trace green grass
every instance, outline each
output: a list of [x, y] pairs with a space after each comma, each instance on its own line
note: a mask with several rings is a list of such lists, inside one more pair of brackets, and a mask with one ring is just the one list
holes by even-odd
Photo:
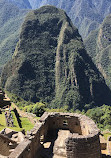
[[39, 117], [35, 117], [35, 119], [39, 120], [41, 118]]
[[105, 139], [107, 140], [110, 135], [111, 137], [111, 133], [105, 133], [104, 136]]
[[14, 112], [12, 110], [11, 113], [13, 117], [14, 122], [14, 126], [19, 128], [19, 125], [16, 117]]
[[0, 113], [0, 131], [6, 127], [5, 116], [3, 112], [1, 115]]
[[29, 120], [29, 119], [25, 117], [21, 117], [21, 120], [22, 126], [25, 130], [26, 131], [30, 131], [34, 126]]
[[29, 130], [30, 131], [34, 126], [29, 120], [28, 118], [23, 117], [19, 118], [21, 119], [22, 128], [20, 128], [18, 124], [17, 119], [14, 112], [12, 110], [11, 112], [13, 117], [14, 123], [14, 127], [7, 127], [6, 124], [5, 119], [5, 115], [3, 111], [1, 115], [0, 113], [0, 131], [4, 129], [5, 128], [9, 128], [16, 131], [22, 131], [24, 128], [25, 131]]

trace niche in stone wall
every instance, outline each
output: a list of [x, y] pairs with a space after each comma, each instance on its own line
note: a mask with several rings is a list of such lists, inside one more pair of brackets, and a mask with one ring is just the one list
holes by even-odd
[[67, 120], [63, 120], [63, 126], [68, 126], [68, 121]]
[[40, 143], [43, 144], [44, 142], [44, 135], [41, 135], [40, 138]]
[[75, 122], [75, 125], [78, 126], [79, 125], [78, 122]]

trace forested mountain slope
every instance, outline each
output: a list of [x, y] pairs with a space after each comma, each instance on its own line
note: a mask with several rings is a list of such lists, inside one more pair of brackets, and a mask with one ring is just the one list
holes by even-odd
[[[32, 8], [34, 9], [44, 5], [49, 4], [54, 5], [65, 10], [71, 19], [74, 24], [78, 29], [83, 38], [86, 38], [89, 33], [93, 30], [99, 27], [100, 23], [103, 21], [104, 17], [110, 13], [111, 11], [111, 4], [109, 0], [97, 0], [99, 1], [93, 0], [66, 0], [28, 0], [4, 0], [0, 0], [0, 33], [1, 31], [0, 38], [0, 74], [2, 68], [6, 62], [10, 59], [14, 51], [15, 46], [18, 40], [20, 27], [23, 21], [24, 17], [28, 10], [26, 9], [31, 9]], [[21, 9], [25, 9], [26, 10], [23, 10]]]
[[110, 88], [111, 88], [111, 13], [110, 15], [106, 17], [101, 25], [100, 29], [97, 30], [91, 33], [87, 39], [86, 38], [85, 43], [87, 51], [89, 54], [93, 59], [93, 60], [98, 67], [101, 72], [106, 80], [107, 83]]
[[[34, 102], [41, 101], [48, 102], [52, 106], [57, 107], [67, 105], [71, 108], [77, 109], [88, 108], [94, 105], [110, 104], [110, 99], [111, 95], [109, 90], [105, 83], [104, 79], [86, 52], [83, 43], [82, 39], [77, 30], [73, 25], [71, 21], [64, 11], [52, 6], [45, 6], [37, 10], [30, 12], [27, 16], [22, 26], [19, 41], [17, 45], [12, 59], [6, 65], [3, 71], [1, 81], [2, 85], [6, 90], [16, 94], [26, 100], [30, 100]], [[85, 104], [89, 104], [86, 108]]]
[[85, 38], [90, 32], [91, 31], [96, 29], [106, 16], [107, 15], [110, 13], [111, 13], [111, 1], [109, 0], [29, 0], [31, 5], [33, 9], [39, 8], [39, 7], [47, 4], [56, 6], [57, 7], [65, 10], [71, 19], [74, 25], [79, 29], [79, 33]]
[[19, 31], [22, 23], [25, 16], [28, 11], [29, 10], [21, 10], [13, 4], [11, 3], [9, 3], [5, 0], [0, 0], [0, 73], [1, 71], [1, 70], [4, 65], [10, 58], [11, 60], [11, 57], [13, 53], [19, 37]]

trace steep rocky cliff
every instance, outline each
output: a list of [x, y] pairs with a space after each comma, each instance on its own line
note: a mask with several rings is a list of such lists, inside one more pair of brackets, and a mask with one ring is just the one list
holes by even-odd
[[30, 100], [34, 102], [42, 100], [51, 104], [51, 106], [58, 106], [69, 105], [70, 108], [77, 108], [82, 109], [85, 104], [91, 104], [100, 105], [104, 103], [109, 104], [110, 92], [108, 88], [105, 84], [105, 82], [103, 78], [89, 56], [88, 56], [84, 47], [82, 39], [77, 30], [73, 25], [71, 21], [64, 11], [56, 8], [52, 6], [44, 6], [37, 10], [30, 12], [27, 16], [22, 26], [19, 41], [16, 47], [15, 52], [11, 61], [7, 63], [3, 71], [1, 79], [2, 87], [5, 87], [5, 89], [22, 97], [27, 100]]
[[86, 47], [87, 51], [91, 56], [93, 59], [95, 63], [103, 75], [106, 80], [107, 83], [110, 88], [111, 88], [111, 59], [110, 61], [111, 57], [111, 15], [110, 15], [106, 17], [101, 25], [100, 29], [93, 32], [91, 34], [87, 39], [85, 42]]

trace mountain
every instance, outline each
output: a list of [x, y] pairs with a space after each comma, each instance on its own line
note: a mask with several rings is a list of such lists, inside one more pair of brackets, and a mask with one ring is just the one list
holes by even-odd
[[[34, 102], [41, 101], [48, 102], [52, 106], [58, 106], [69, 105], [70, 108], [78, 109], [84, 108], [85, 104], [89, 104], [86, 108], [93, 104], [98, 105], [105, 104], [103, 103], [110, 104], [110, 92], [108, 88], [105, 83], [104, 79], [86, 52], [83, 43], [82, 39], [77, 30], [73, 25], [71, 21], [64, 11], [55, 7], [51, 6], [44, 6], [37, 10], [30, 12], [27, 16], [22, 26], [19, 41], [17, 45], [12, 59], [8, 62], [4, 68], [1, 78], [1, 84], [6, 90], [16, 94], [26, 100], [29, 100]], [[104, 91], [101, 90], [104, 89]]]
[[16, 6], [21, 9], [31, 9], [32, 8], [28, 0], [18, 0], [20, 1], [16, 0], [7, 0], [7, 2], [10, 2]]
[[11, 60], [12, 53], [13, 55], [14, 50], [19, 38], [19, 31], [24, 18], [28, 11], [29, 10], [22, 10], [20, 9], [12, 3], [8, 2], [5, 0], [0, 0], [0, 72], [1, 74], [1, 70], [4, 65], [10, 58]]
[[87, 39], [86, 38], [85, 43], [87, 51], [89, 54], [93, 59], [93, 60], [103, 75], [106, 81], [108, 86], [111, 88], [111, 59], [110, 61], [111, 57], [111, 14], [105, 18], [99, 29], [91, 33]]
[[69, 16], [71, 19], [74, 25], [79, 29], [79, 33], [81, 34], [83, 38], [87, 37], [88, 34], [93, 30], [94, 30], [99, 27], [103, 20], [106, 16], [107, 15], [111, 13], [111, 1], [109, 0], [29, 0], [31, 5], [33, 9], [39, 8], [40, 6], [47, 5], [53, 5], [66, 11]]
[[30, 4], [32, 8], [32, 9], [36, 9], [40, 7], [41, 5], [42, 0], [29, 0]]
[[22, 23], [25, 16], [29, 9], [34, 8], [32, 9], [48, 4], [54, 5], [65, 10], [71, 19], [75, 26], [79, 29], [79, 33], [81, 34], [83, 38], [86, 38], [89, 33], [93, 30], [99, 27], [100, 23], [103, 21], [104, 17], [110, 13], [111, 11], [111, 4], [109, 0], [97, 0], [99, 1], [93, 0], [66, 0], [38, 0], [12, 0], [0, 0], [0, 33], [1, 31], [0, 38], [0, 73], [1, 75], [2, 68], [6, 62], [10, 59], [14, 51], [15, 46], [19, 38], [19, 35], [20, 27]]

